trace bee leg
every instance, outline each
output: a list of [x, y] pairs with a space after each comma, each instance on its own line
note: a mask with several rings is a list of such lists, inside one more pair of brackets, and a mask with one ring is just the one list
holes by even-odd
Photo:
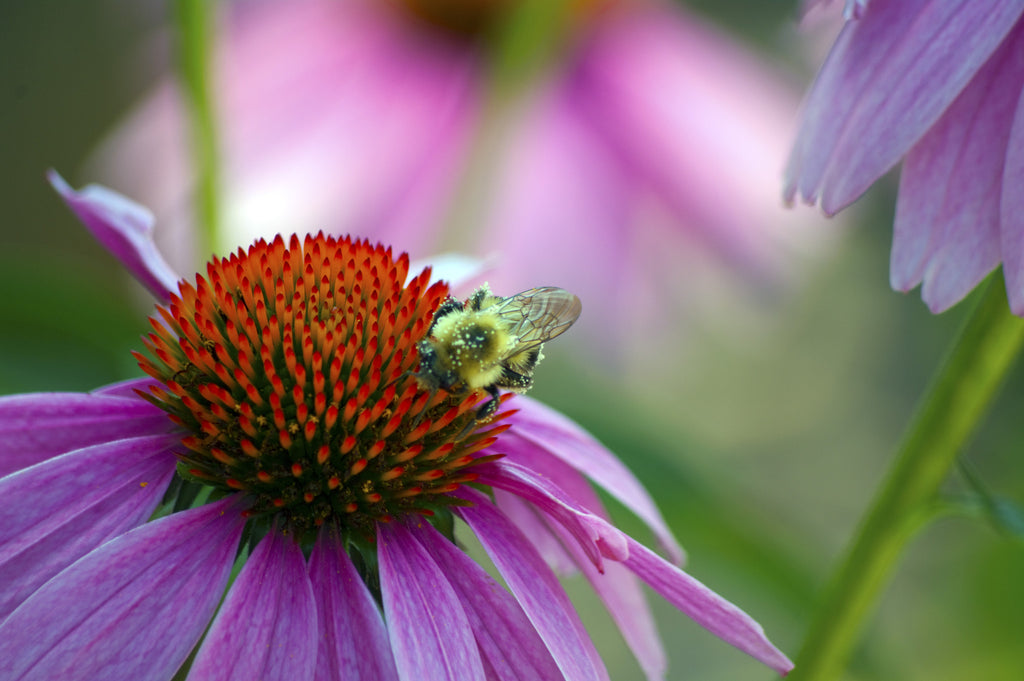
[[500, 405], [500, 394], [496, 386], [492, 385], [485, 388], [491, 398], [477, 409], [476, 421], [483, 421], [493, 416], [496, 412]]
[[488, 400], [477, 409], [474, 419], [468, 422], [462, 431], [454, 439], [454, 441], [460, 441], [466, 437], [480, 424], [494, 415], [500, 405], [500, 394], [496, 386], [490, 386], [485, 388], [489, 395]]

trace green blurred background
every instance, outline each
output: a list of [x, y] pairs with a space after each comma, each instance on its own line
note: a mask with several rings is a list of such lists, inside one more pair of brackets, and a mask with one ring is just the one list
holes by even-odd
[[[690, 555], [688, 570], [757, 618], [780, 649], [795, 656], [820, 589], [877, 486], [914, 406], [972, 303], [969, 299], [942, 316], [930, 315], [917, 296], [893, 293], [887, 283], [894, 192], [892, 182], [876, 187], [856, 206], [836, 248], [814, 265], [806, 284], [762, 318], [741, 321], [743, 342], [729, 336], [730, 320], [686, 319], [686, 349], [659, 356], [662, 379], [599, 372], [564, 340], [549, 348], [534, 395], [576, 418], [621, 456], [651, 490]], [[58, 168], [76, 187], [91, 180], [79, 173], [86, 156], [158, 74], [163, 60], [147, 46], [166, 26], [167, 9], [162, 3], [36, 1], [4, 3], [0, 9], [0, 146], [3, 222], [0, 228], [0, 394], [47, 390], [83, 390], [139, 374], [129, 354], [146, 328], [147, 296], [73, 219], [43, 179], [47, 167]], [[1021, 542], [977, 520], [944, 517], [931, 525], [912, 543], [844, 679], [1013, 680], [1024, 679], [1024, 552]], [[1017, 370], [964, 459], [994, 494], [1024, 501], [1024, 465], [1020, 452], [1024, 375]], [[771, 673], [700, 630], [682, 615], [652, 598], [670, 658], [669, 679], [767, 679]], [[795, 3], [701, 0], [688, 7], [774, 56], [807, 83], [812, 75], [793, 48]], [[639, 670], [589, 588], [579, 580], [567, 584], [616, 679], [639, 679]], [[611, 504], [620, 523], [646, 541], [651, 539], [629, 515]], [[946, 486], [952, 495], [968, 489], [956, 474]]]

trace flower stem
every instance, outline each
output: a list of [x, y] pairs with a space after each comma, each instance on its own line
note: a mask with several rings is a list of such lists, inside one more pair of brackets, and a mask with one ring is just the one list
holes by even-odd
[[206, 261], [220, 245], [217, 240], [219, 225], [218, 199], [219, 191], [219, 170], [216, 128], [209, 88], [210, 53], [213, 10], [218, 4], [209, 0], [174, 0], [174, 11], [178, 37], [179, 68], [192, 125], [192, 143], [197, 185], [197, 208], [196, 250], [200, 262]]
[[483, 103], [476, 124], [470, 149], [444, 223], [446, 228], [439, 244], [442, 250], [470, 251], [481, 250], [484, 231], [479, 226], [489, 218], [499, 168], [508, 150], [508, 138], [513, 134], [523, 113], [521, 108], [533, 93], [531, 89], [567, 42], [571, 23], [573, 4], [570, 0], [525, 0], [511, 4], [502, 24], [491, 37], [487, 45]]
[[1001, 276], [993, 276], [925, 397], [909, 427], [890, 471], [862, 522], [858, 534], [827, 589], [788, 681], [835, 680], [847, 661], [864, 622], [911, 537], [929, 516], [937, 493], [956, 457], [986, 412], [1024, 341], [1024, 321], [1010, 314]]
[[515, 4], [505, 24], [497, 34], [492, 47], [489, 79], [493, 93], [502, 96], [519, 94], [522, 88], [529, 85], [565, 45], [568, 35], [573, 3], [563, 0], [526, 0]]

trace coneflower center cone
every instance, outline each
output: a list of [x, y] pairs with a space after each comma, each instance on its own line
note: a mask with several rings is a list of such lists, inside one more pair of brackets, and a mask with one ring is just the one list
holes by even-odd
[[431, 514], [433, 509], [458, 501], [448, 494], [476, 477], [468, 468], [486, 457], [479, 452], [493, 442], [503, 425], [481, 432], [473, 421], [479, 394], [459, 395], [423, 390], [412, 373], [418, 366], [416, 343], [425, 336], [436, 308], [449, 294], [446, 283], [429, 284], [429, 269], [406, 281], [410, 262], [405, 254], [394, 259], [390, 248], [319, 235], [285, 241], [279, 236], [208, 264], [205, 277], [197, 274], [194, 285], [186, 281], [150, 321], [154, 330], [144, 340], [149, 355], [135, 353], [142, 369], [161, 383], [144, 396], [170, 414], [172, 420], [186, 431], [178, 471], [185, 477], [227, 492], [244, 492], [250, 499], [249, 515], [273, 514], [301, 534], [332, 520], [338, 527], [367, 532], [374, 522], [409, 513]]

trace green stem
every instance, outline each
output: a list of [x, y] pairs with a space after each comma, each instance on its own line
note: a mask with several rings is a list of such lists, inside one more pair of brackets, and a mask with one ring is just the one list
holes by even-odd
[[174, 0], [174, 11], [178, 34], [179, 67], [187, 106], [191, 120], [193, 155], [195, 162], [197, 188], [196, 225], [196, 246], [199, 262], [205, 262], [222, 244], [218, 244], [219, 222], [218, 198], [219, 194], [219, 170], [216, 127], [209, 84], [209, 73], [212, 36], [213, 13], [216, 3], [212, 0]]
[[825, 594], [788, 681], [832, 680], [838, 678], [850, 655], [864, 623], [913, 533], [929, 515], [939, 489], [956, 457], [986, 412], [1024, 341], [1024, 321], [1010, 314], [1001, 276], [993, 277], [912, 421], [890, 471], [860, 527], [859, 532]]
[[509, 5], [508, 13], [487, 42], [487, 59], [486, 88], [471, 150], [445, 220], [446, 228], [440, 244], [441, 250], [471, 251], [480, 249], [483, 232], [479, 226], [488, 216], [496, 180], [496, 173], [508, 151], [508, 136], [515, 127], [522, 113], [520, 106], [527, 103], [533, 85], [568, 42], [572, 16], [572, 3], [568, 0], [524, 0]]
[[530, 85], [544, 68], [555, 59], [559, 50], [564, 48], [569, 39], [569, 32], [573, 3], [566, 0], [523, 0], [514, 5], [507, 19], [492, 41], [489, 80], [493, 93], [499, 96], [518, 95], [523, 88]]

